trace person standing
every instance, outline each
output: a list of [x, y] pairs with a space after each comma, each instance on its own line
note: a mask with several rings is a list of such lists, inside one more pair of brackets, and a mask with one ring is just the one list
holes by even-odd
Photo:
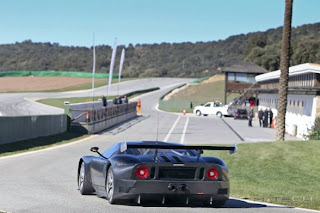
[[127, 96], [124, 96], [124, 103], [128, 103], [128, 99]]
[[105, 96], [103, 94], [102, 98], [103, 106], [106, 107], [107, 105], [107, 100]]
[[269, 128], [273, 127], [272, 126], [273, 114], [273, 113], [270, 107], [268, 114], [269, 120]]
[[117, 105], [122, 104], [122, 101], [120, 97], [118, 95], [114, 100], [114, 104]]
[[264, 111], [263, 126], [264, 128], [268, 127], [268, 111], [266, 108]]
[[118, 95], [117, 100], [117, 104], [122, 104], [122, 100]]
[[260, 109], [258, 113], [259, 124], [261, 128], [263, 125], [263, 119], [264, 113], [262, 109]]
[[142, 112], [141, 105], [141, 99], [138, 99], [136, 108], [138, 116], [139, 114], [140, 116]]
[[251, 127], [252, 127], [252, 120], [254, 116], [253, 107], [251, 107], [251, 108], [248, 115], [250, 117], [248, 118], [249, 120], [248, 126]]

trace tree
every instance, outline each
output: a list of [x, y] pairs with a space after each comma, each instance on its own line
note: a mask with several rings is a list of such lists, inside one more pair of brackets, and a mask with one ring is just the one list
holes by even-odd
[[285, 122], [287, 102], [288, 82], [289, 75], [290, 57], [290, 46], [291, 32], [292, 14], [292, 10], [293, 0], [285, 0], [285, 5], [284, 24], [282, 36], [282, 46], [281, 50], [280, 69], [281, 70], [279, 83], [278, 102], [278, 113], [277, 117], [276, 138], [277, 141], [283, 141], [285, 134]]

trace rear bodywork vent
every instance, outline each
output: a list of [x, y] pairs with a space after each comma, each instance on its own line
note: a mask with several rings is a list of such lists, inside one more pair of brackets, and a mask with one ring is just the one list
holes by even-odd
[[172, 162], [169, 160], [170, 159], [165, 156], [161, 156], [162, 158], [163, 159], [167, 162]]
[[184, 167], [159, 167], [159, 173], [158, 178], [161, 179], [195, 179], [195, 176], [196, 168]]
[[172, 156], [172, 159], [173, 157], [176, 161], [181, 163], [182, 161], [176, 156]]

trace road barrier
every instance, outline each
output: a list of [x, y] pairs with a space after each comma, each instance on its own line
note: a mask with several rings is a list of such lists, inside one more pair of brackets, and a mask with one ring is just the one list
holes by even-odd
[[62, 114], [60, 115], [46, 115], [24, 116], [0, 116], [0, 144], [10, 143], [18, 141], [30, 139], [39, 137], [52, 135], [62, 133], [67, 131], [67, 114]]
[[[108, 103], [108, 107], [102, 107], [101, 101], [99, 104], [95, 103], [90, 105], [82, 104], [77, 104], [77, 107], [73, 107], [71, 104], [68, 111], [71, 116], [70, 129], [71, 132], [79, 132], [89, 134], [93, 134], [101, 131], [121, 123], [137, 116], [136, 107], [137, 103], [135, 102], [128, 103], [126, 104], [112, 105]], [[80, 106], [92, 106], [85, 108]]]

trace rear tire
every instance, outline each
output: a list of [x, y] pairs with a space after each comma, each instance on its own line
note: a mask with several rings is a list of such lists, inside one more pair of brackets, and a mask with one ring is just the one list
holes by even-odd
[[85, 169], [85, 165], [83, 161], [80, 166], [80, 168], [78, 176], [78, 187], [81, 194], [84, 195], [92, 194], [92, 187], [88, 181], [87, 180]]
[[106, 188], [107, 196], [107, 200], [108, 200], [110, 204], [114, 204], [115, 203], [114, 194], [114, 177], [113, 172], [111, 166], [108, 170], [107, 175]]
[[221, 118], [222, 117], [222, 113], [220, 112], [218, 112], [216, 113], [217, 117]]
[[201, 116], [201, 114], [202, 114], [200, 110], [197, 110], [196, 113], [197, 116]]

